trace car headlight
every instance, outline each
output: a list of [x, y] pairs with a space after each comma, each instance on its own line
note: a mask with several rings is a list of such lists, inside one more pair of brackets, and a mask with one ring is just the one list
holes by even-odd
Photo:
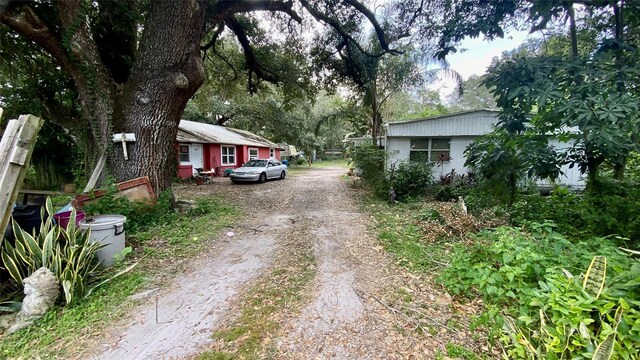
[[251, 171], [246, 174], [253, 175], [259, 174], [259, 172], [257, 171]]

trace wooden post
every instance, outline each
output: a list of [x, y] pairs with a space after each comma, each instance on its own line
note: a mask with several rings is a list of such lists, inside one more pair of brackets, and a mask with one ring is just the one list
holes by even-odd
[[0, 144], [0, 233], [4, 233], [12, 213], [13, 205], [17, 198], [21, 186], [27, 171], [28, 166], [35, 144], [38, 132], [42, 124], [42, 120], [32, 115], [21, 115], [18, 120], [10, 120], [7, 125]]

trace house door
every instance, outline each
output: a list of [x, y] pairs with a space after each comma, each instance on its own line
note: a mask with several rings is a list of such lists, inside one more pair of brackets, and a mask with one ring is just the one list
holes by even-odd
[[199, 168], [203, 168], [204, 167], [203, 156], [203, 145], [201, 144], [191, 144], [190, 149], [190, 158], [193, 169]]

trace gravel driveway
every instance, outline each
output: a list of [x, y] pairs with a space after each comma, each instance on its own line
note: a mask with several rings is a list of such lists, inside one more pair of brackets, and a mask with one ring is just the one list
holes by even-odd
[[205, 186], [189, 186], [176, 189], [176, 197], [219, 196], [240, 204], [247, 215], [241, 226], [234, 228], [234, 237], [221, 234], [208, 253], [198, 257], [184, 276], [178, 278], [164, 290], [144, 302], [131, 316], [128, 323], [114, 330], [96, 351], [96, 359], [155, 359], [192, 357], [210, 344], [212, 332], [238, 313], [237, 298], [261, 275], [268, 274], [276, 259], [286, 257], [288, 237], [297, 235], [296, 228], [307, 228], [317, 269], [308, 303], [304, 304], [301, 311], [281, 321], [281, 330], [276, 342], [278, 359], [375, 359], [408, 358], [401, 350], [411, 346], [394, 328], [394, 319], [380, 301], [398, 282], [400, 275], [368, 229], [371, 225], [369, 217], [357, 211], [351, 189], [341, 177], [346, 169], [327, 168], [309, 170], [281, 181], [270, 181], [264, 184], [231, 184], [227, 178]]

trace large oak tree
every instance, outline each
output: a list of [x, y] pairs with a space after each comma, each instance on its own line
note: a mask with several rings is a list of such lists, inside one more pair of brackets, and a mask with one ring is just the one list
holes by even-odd
[[[169, 188], [174, 170], [175, 155], [174, 143], [180, 118], [188, 101], [197, 91], [205, 79], [202, 58], [203, 51], [215, 51], [217, 42], [224, 32], [233, 34], [243, 52], [251, 91], [258, 78], [277, 83], [280, 77], [277, 67], [267, 61], [269, 50], [279, 49], [266, 39], [265, 33], [272, 32], [275, 36], [301, 36], [300, 23], [315, 21], [332, 28], [344, 39], [353, 42], [364, 20], [374, 29], [380, 53], [393, 52], [392, 41], [408, 35], [400, 26], [385, 32], [367, 6], [355, 0], [308, 0], [288, 1], [266, 0], [207, 0], [144, 1], [80, 0], [30, 1], [0, 0], [0, 23], [10, 30], [8, 35], [26, 39], [44, 52], [71, 81], [79, 103], [80, 115], [77, 126], [88, 128], [98, 155], [105, 151], [108, 155], [108, 168], [118, 181], [148, 175], [157, 191]], [[125, 161], [119, 148], [110, 146], [113, 133], [135, 133], [137, 141], [129, 145], [129, 159]], [[412, 24], [423, 11], [423, 1], [404, 2], [400, 13]], [[266, 14], [257, 17], [256, 12]], [[257, 31], [261, 26], [267, 30]]]

